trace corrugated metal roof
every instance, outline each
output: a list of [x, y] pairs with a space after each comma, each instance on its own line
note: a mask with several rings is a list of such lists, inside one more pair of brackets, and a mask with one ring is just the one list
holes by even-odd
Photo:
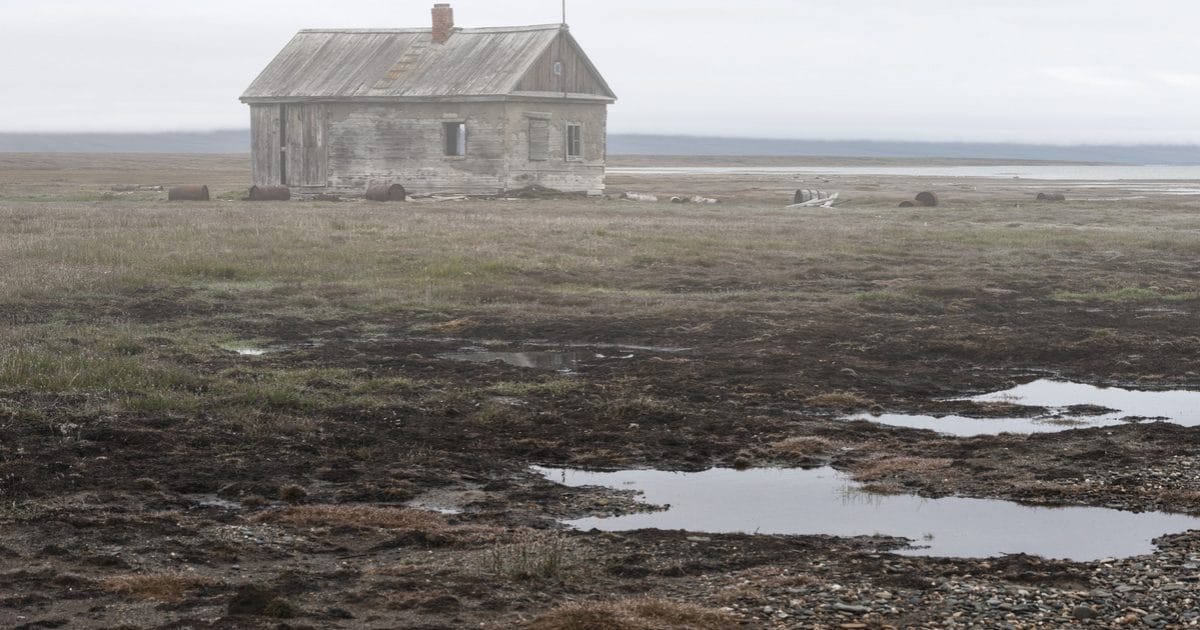
[[432, 43], [431, 29], [353, 30], [303, 30], [292, 39], [242, 95], [242, 99], [343, 98], [369, 97], [380, 98], [405, 98], [510, 95], [527, 70], [556, 38], [563, 27], [552, 25], [500, 28], [456, 29], [444, 44]]

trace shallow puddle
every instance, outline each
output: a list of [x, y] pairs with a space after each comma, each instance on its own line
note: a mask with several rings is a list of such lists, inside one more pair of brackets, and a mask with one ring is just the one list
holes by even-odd
[[583, 360], [591, 355], [587, 353], [575, 351], [538, 351], [516, 352], [474, 351], [460, 351], [462, 352], [446, 353], [437, 356], [445, 359], [481, 363], [488, 363], [498, 361], [520, 367], [560, 371], [573, 371]]
[[[860, 414], [847, 418], [851, 420], [864, 420], [890, 425], [933, 430], [955, 436], [995, 435], [1003, 432], [1014, 433], [1056, 432], [1077, 428], [1111, 426], [1134, 421], [1160, 420], [1187, 426], [1200, 426], [1200, 392], [1179, 390], [1159, 391], [1144, 391], [1041, 379], [1009, 389], [967, 398], [957, 399], [983, 403], [999, 402], [1049, 408], [1051, 413], [1032, 417], [971, 418], [953, 415], [938, 417], [926, 415], [886, 414]], [[1097, 413], [1077, 411], [1082, 405], [1105, 409]]]
[[221, 346], [222, 349], [243, 356], [262, 356], [268, 353], [266, 349], [262, 348], [243, 346]]
[[664, 353], [679, 353], [686, 352], [692, 349], [687, 347], [661, 346], [640, 345], [612, 343], [568, 343], [567, 346], [572, 347], [585, 347], [612, 350], [635, 351], [640, 351]]
[[864, 414], [848, 416], [847, 420], [863, 420], [886, 425], [930, 430], [949, 435], [960, 437], [968, 437], [1006, 433], [1031, 433], [1058, 432], [1078, 428], [1123, 424], [1121, 420], [1100, 421], [1093, 417], [1077, 417], [1065, 418], [1047, 417], [1025, 418], [1004, 417], [998, 418], [974, 418], [955, 415], [937, 416], [910, 414]]
[[462, 514], [463, 510], [457, 507], [451, 507], [439, 505], [422, 501], [414, 500], [403, 504], [408, 508], [433, 512], [445, 515], [455, 515]]
[[194, 494], [190, 495], [182, 495], [187, 499], [193, 502], [199, 507], [218, 508], [232, 510], [239, 510], [244, 507], [239, 503], [224, 499], [215, 494]]
[[1072, 507], [1055, 508], [1029, 507], [1006, 501], [959, 498], [928, 499], [906, 495], [876, 495], [863, 492], [859, 485], [834, 469], [712, 469], [697, 473], [638, 470], [600, 473], [566, 469], [533, 467], [549, 480], [569, 486], [598, 486], [640, 492], [645, 503], [669, 507], [664, 511], [564, 521], [573, 528], [621, 531], [649, 528], [715, 533], [858, 536], [877, 535], [908, 537], [916, 548], [897, 552], [910, 555], [980, 557], [1022, 553], [1081, 561], [1146, 554], [1154, 550], [1152, 538], [1200, 527], [1200, 519], [1183, 515], [1160, 513], [1136, 513], [1100, 508]]

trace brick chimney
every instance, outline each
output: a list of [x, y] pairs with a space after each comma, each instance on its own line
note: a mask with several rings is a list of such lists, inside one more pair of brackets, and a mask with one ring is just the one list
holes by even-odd
[[434, 43], [440, 44], [446, 42], [451, 35], [454, 27], [453, 15], [453, 11], [449, 3], [436, 3], [432, 9], [432, 38]]

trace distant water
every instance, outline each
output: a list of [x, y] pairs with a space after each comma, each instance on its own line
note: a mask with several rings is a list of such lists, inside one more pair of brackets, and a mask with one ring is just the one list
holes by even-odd
[[[710, 156], [792, 156], [870, 158], [955, 159], [984, 159], [998, 162], [1027, 160], [1121, 164], [1200, 164], [1200, 146], [1186, 145], [1050, 145], [1028, 144], [770, 139], [609, 133], [606, 152], [610, 155]], [[121, 133], [0, 133], [0, 152], [78, 152], [82, 153], [141, 152], [168, 153], [249, 153], [251, 132], [245, 128], [202, 132]]]
[[614, 155], [737, 156], [808, 156], [874, 158], [917, 158], [985, 159], [1000, 162], [1025, 160], [1127, 164], [1200, 164], [1200, 145], [1065, 145], [963, 142], [931, 142], [820, 140], [744, 138], [666, 135], [642, 135], [610, 133], [608, 137], [608, 154]]
[[[608, 167], [607, 173], [617, 175], [725, 175], [872, 176], [1014, 179], [1097, 182], [1140, 181], [1175, 181], [1200, 183], [1200, 165], [1060, 165], [1041, 164], [1035, 165], [899, 166], [835, 166], [827, 167], [805, 166], [742, 166]], [[1200, 194], [1200, 189], [1187, 188], [1167, 192], [1179, 194]]]

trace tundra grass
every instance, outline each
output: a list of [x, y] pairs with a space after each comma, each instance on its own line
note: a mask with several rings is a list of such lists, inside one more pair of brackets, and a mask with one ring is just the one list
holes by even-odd
[[[755, 197], [714, 206], [630, 203], [614, 200], [566, 200], [373, 203], [249, 203], [230, 199], [201, 203], [168, 203], [150, 194], [113, 195], [110, 184], [167, 184], [202, 178], [215, 190], [235, 190], [244, 174], [243, 158], [27, 157], [0, 160], [0, 275], [0, 317], [8, 326], [0, 337], [0, 390], [106, 393], [105, 403], [130, 411], [196, 413], [221, 409], [234, 419], [262, 420], [248, 411], [297, 416], [327, 409], [374, 407], [423, 396], [555, 396], [580, 386], [568, 379], [482, 384], [474, 391], [451, 394], [426, 383], [384, 375], [324, 372], [245, 361], [229, 372], [230, 348], [271, 343], [269, 336], [238, 333], [250, 324], [266, 330], [271, 322], [357, 322], [364, 334], [462, 335], [481, 322], [589, 319], [674, 321], [686, 331], [720, 318], [755, 322], [774, 332], [813, 312], [866, 316], [890, 312], [949, 312], [982, 297], [1049, 298], [1064, 303], [1177, 307], [1200, 297], [1200, 205], [1185, 201], [1071, 203], [1053, 209], [985, 199], [901, 212], [889, 201], [862, 201], [834, 211], [796, 212]], [[400, 310], [408, 314], [409, 329], [377, 324]], [[650, 404], [633, 394], [630, 404]]]
[[[927, 209], [924, 221], [906, 221], [903, 216], [851, 210], [830, 217], [783, 212], [767, 207], [731, 204], [718, 211], [633, 206], [601, 201], [469, 202], [450, 204], [262, 204], [227, 202], [191, 205], [144, 202], [99, 206], [69, 203], [40, 204], [35, 213], [19, 202], [0, 205], [0, 263], [10, 272], [0, 279], [0, 304], [154, 290], [187, 290], [195, 301], [213, 296], [243, 300], [276, 309], [376, 312], [403, 305], [461, 313], [555, 309], [556, 296], [564, 296], [577, 306], [558, 306], [565, 314], [589, 307], [620, 309], [627, 305], [667, 308], [675, 301], [690, 309], [732, 300], [747, 306], [783, 301], [819, 303], [850, 296], [861, 303], [908, 299], [925, 287], [1003, 285], [1032, 266], [1077, 265], [1080, 271], [1116, 256], [1145, 260], [1196, 255], [1200, 219], [1183, 213], [1123, 225], [1081, 226], [1056, 221], [1011, 228], [995, 222], [965, 222], [949, 210]], [[1194, 296], [1194, 281], [1161, 269], [1174, 286], [1163, 296]], [[1079, 292], [1070, 285], [1054, 288], [1067, 300]], [[1144, 278], [1148, 269], [1138, 268], [1129, 275]], [[996, 213], [985, 205], [977, 213]]]

